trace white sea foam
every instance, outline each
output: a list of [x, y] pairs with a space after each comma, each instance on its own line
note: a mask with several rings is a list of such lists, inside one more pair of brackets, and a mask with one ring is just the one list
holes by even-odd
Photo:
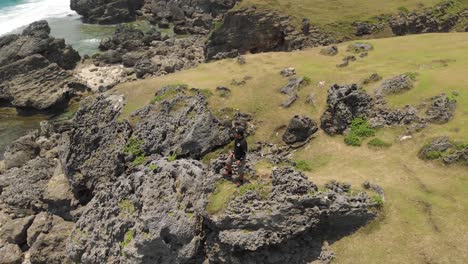
[[0, 9], [0, 36], [38, 20], [50, 18], [58, 18], [76, 13], [70, 9], [70, 0], [27, 0], [22, 3], [17, 5]]

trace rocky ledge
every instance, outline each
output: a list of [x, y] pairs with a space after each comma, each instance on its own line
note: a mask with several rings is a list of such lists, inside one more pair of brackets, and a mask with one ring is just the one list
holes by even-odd
[[[116, 95], [91, 97], [86, 99], [69, 125], [42, 123], [41, 129], [17, 140], [5, 153], [5, 159], [0, 162], [0, 253], [0, 263], [87, 263], [279, 263], [312, 261], [316, 259], [329, 260], [333, 255], [325, 245], [325, 237], [337, 239], [363, 225], [375, 217], [380, 203], [365, 192], [351, 194], [349, 185], [334, 183], [327, 185], [322, 192], [301, 173], [286, 167], [273, 170], [271, 181], [258, 188], [247, 187], [226, 205], [227, 209], [215, 215], [208, 213], [207, 206], [219, 183], [223, 182], [216, 159], [208, 167], [198, 160], [205, 154], [229, 143], [229, 128], [232, 122], [248, 121], [245, 115], [237, 114], [227, 122], [222, 122], [212, 115], [202, 91], [179, 86], [165, 88], [156, 94], [151, 104], [134, 113], [130, 122], [120, 118], [125, 98]], [[288, 161], [288, 148], [276, 148], [268, 144], [258, 144], [253, 147], [248, 168], [252, 168], [259, 159], [268, 159], [275, 163]], [[297, 130], [292, 124], [288, 133], [297, 134], [298, 140], [306, 140], [317, 129], [301, 128]], [[310, 127], [314, 122], [301, 117], [301, 122]]]
[[145, 0], [102, 0], [98, 1], [90, 0], [71, 0], [70, 5], [71, 9], [76, 11], [79, 14], [83, 16], [83, 20], [88, 23], [108, 24], [112, 24], [131, 21], [135, 20], [136, 16], [136, 12], [143, 6]]
[[29, 25], [20, 35], [13, 34], [0, 37], [0, 100], [6, 101], [16, 107], [43, 110], [50, 108], [67, 105], [69, 99], [76, 91], [86, 88], [74, 79], [70, 70], [74, 68], [80, 57], [78, 53], [62, 39], [57, 39], [49, 36], [50, 30], [48, 23], [45, 21], [39, 21]]

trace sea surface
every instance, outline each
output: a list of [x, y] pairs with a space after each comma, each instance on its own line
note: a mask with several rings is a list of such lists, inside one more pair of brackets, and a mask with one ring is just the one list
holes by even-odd
[[[63, 38], [83, 55], [87, 54], [91, 55], [97, 52], [99, 43], [101, 39], [112, 34], [115, 28], [114, 27], [82, 24], [80, 16], [69, 8], [70, 0], [0, 0], [0, 37], [7, 34], [16, 33], [20, 33], [24, 27], [33, 22], [39, 20], [44, 19], [48, 21], [51, 28], [51, 33], [54, 37]], [[39, 128], [40, 121], [53, 118], [53, 115], [35, 114], [26, 116], [18, 114], [14, 108], [6, 107], [0, 101], [0, 159], [6, 147], [6, 146], [16, 139], [26, 134], [28, 131]]]

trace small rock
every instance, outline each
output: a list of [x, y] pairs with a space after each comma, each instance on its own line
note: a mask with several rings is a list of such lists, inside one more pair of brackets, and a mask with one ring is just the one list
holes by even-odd
[[280, 73], [282, 77], [288, 77], [292, 76], [296, 74], [296, 69], [291, 67], [287, 68], [282, 69]]
[[320, 50], [320, 54], [328, 56], [336, 56], [334, 55], [338, 54], [338, 47], [336, 45], [332, 45], [332, 46], [327, 47]]
[[240, 55], [240, 56], [237, 57], [237, 60], [238, 64], [242, 65], [246, 64], [246, 62], [245, 57]]
[[360, 53], [367, 52], [373, 50], [373, 46], [371, 44], [367, 43], [362, 43], [356, 42], [358, 43], [353, 43], [348, 46], [347, 51], [355, 53]]
[[380, 81], [382, 78], [378, 73], [374, 73], [370, 75], [370, 76], [363, 80], [363, 84], [368, 84]]
[[295, 91], [294, 93], [289, 95], [288, 99], [287, 99], [280, 105], [284, 108], [287, 108], [291, 106], [298, 98], [298, 95]]

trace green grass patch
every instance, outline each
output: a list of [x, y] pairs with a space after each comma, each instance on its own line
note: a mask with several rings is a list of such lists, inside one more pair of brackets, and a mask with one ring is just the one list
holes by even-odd
[[393, 144], [383, 141], [382, 139], [378, 138], [374, 138], [368, 142], [368, 146], [372, 147], [383, 148], [387, 148], [391, 146]]
[[124, 148], [124, 154], [129, 156], [133, 156], [134, 160], [132, 161], [132, 165], [137, 166], [142, 164], [146, 161], [146, 157], [145, 154], [142, 149], [143, 141], [135, 137], [131, 137]]
[[133, 230], [128, 230], [124, 235], [124, 239], [120, 244], [121, 248], [124, 248], [129, 245], [132, 240], [134, 239], [135, 231]]
[[210, 214], [216, 214], [222, 212], [235, 195], [236, 191], [236, 188], [234, 184], [226, 180], [221, 180], [216, 183], [216, 188], [209, 198], [208, 205], [207, 203], [206, 211]]
[[172, 162], [176, 160], [177, 158], [177, 154], [175, 153], [173, 154], [168, 157], [168, 161]]
[[135, 208], [133, 203], [129, 200], [127, 199], [125, 199], [119, 202], [119, 207], [122, 212], [127, 215], [132, 216], [133, 216], [135, 212]]
[[398, 11], [404, 13], [409, 13], [409, 9], [408, 8], [404, 6], [401, 6], [397, 8]]
[[294, 166], [297, 170], [309, 172], [312, 171], [313, 167], [311, 163], [309, 161], [305, 160], [300, 160], [296, 161]]
[[404, 75], [408, 76], [410, 79], [414, 81], [418, 79], [417, 78], [419, 74], [420, 73], [414, 72], [405, 72]]
[[361, 146], [363, 138], [365, 138], [376, 135], [375, 134], [375, 129], [371, 127], [367, 120], [361, 117], [356, 117], [352, 122], [350, 126], [350, 131], [346, 135], [344, 139], [345, 144], [352, 146]]
[[241, 196], [248, 192], [249, 191], [253, 191], [260, 195], [261, 198], [263, 199], [267, 199], [271, 191], [271, 189], [268, 184], [254, 183], [247, 183], [249, 184], [245, 184], [239, 187], [237, 191], [237, 194]]
[[383, 199], [380, 195], [376, 194], [375, 194], [371, 196], [371, 201], [376, 204], [377, 204], [377, 208], [381, 209], [381, 207], [382, 209], [384, 205], [384, 201]]
[[150, 164], [148, 167], [149, 170], [153, 171], [159, 167], [155, 164]]
[[434, 160], [442, 157], [443, 155], [444, 154], [440, 151], [434, 151], [436, 150], [432, 151], [427, 152], [427, 153], [424, 157], [425, 159], [430, 160]]

